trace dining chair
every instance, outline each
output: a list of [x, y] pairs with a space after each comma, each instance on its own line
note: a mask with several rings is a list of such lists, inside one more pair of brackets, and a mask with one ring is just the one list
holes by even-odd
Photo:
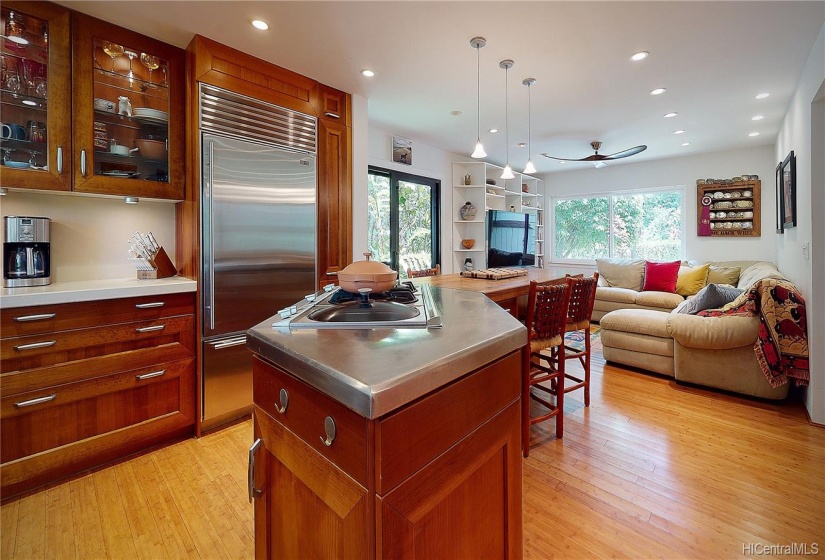
[[584, 350], [578, 350], [566, 344], [562, 360], [578, 359], [584, 371], [583, 379], [566, 372], [565, 377], [575, 383], [565, 386], [564, 391], [566, 393], [584, 388], [584, 403], [586, 407], [590, 404], [591, 325], [591, 319], [599, 275], [597, 271], [592, 277], [588, 278], [565, 276], [570, 287], [570, 294], [565, 333], [583, 331], [584, 337]]
[[[556, 417], [556, 438], [563, 437], [563, 415], [565, 348], [563, 344], [570, 292], [570, 283], [550, 285], [540, 285], [531, 280], [529, 288], [526, 326], [528, 330], [528, 340], [522, 351], [522, 446], [524, 458], [529, 456], [529, 431], [531, 425]], [[550, 412], [530, 418], [530, 402], [531, 398], [546, 407]], [[533, 389], [555, 396], [555, 404], [535, 393]]]
[[414, 278], [432, 276], [437, 276], [441, 274], [440, 264], [436, 264], [435, 267], [430, 268], [421, 270], [413, 270], [409, 268], [407, 270], [407, 274], [408, 278]]

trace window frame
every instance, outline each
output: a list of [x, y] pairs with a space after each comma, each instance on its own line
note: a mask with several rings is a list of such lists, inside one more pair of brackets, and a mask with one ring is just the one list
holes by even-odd
[[368, 175], [376, 175], [388, 178], [390, 187], [390, 250], [391, 260], [389, 266], [400, 273], [399, 242], [398, 234], [399, 230], [399, 182], [401, 181], [423, 185], [427, 185], [432, 188], [431, 207], [431, 222], [432, 226], [431, 251], [433, 259], [432, 267], [441, 263], [440, 238], [441, 234], [441, 180], [436, 178], [417, 175], [395, 170], [369, 165], [368, 170]]
[[575, 194], [556, 196], [550, 198], [548, 223], [550, 236], [545, 233], [545, 239], [550, 242], [550, 264], [567, 265], [591, 265], [595, 264], [595, 258], [585, 259], [564, 259], [556, 256], [556, 230], [555, 205], [556, 201], [567, 200], [602, 198], [608, 198], [608, 218], [610, 225], [608, 239], [608, 257], [595, 257], [599, 258], [614, 258], [614, 234], [612, 226], [614, 213], [614, 197], [625, 195], [642, 195], [672, 192], [678, 192], [681, 197], [680, 211], [682, 216], [680, 227], [680, 251], [679, 260], [684, 260], [686, 251], [686, 190], [683, 184], [671, 186], [613, 190], [582, 194]]

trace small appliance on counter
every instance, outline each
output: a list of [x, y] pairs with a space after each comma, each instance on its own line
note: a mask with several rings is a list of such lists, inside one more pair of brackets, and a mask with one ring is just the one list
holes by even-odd
[[8, 288], [50, 285], [51, 281], [50, 260], [50, 219], [43, 217], [33, 217], [5, 216], [4, 221], [4, 242], [3, 247], [4, 263], [3, 286]]
[[128, 240], [130, 261], [136, 269], [138, 279], [157, 279], [175, 276], [177, 271], [164, 249], [159, 245], [151, 231], [146, 234], [136, 233]]

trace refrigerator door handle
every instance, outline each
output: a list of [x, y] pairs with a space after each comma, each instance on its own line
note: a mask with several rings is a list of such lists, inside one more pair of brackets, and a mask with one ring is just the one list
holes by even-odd
[[230, 347], [241, 345], [246, 343], [246, 335], [243, 336], [229, 339], [214, 343], [208, 343], [215, 348], [214, 349], [218, 350]]
[[209, 238], [208, 243], [209, 256], [208, 264], [209, 268], [208, 275], [208, 279], [209, 283], [208, 290], [209, 303], [208, 308], [209, 322], [210, 328], [213, 332], [215, 328], [214, 308], [215, 300], [214, 245], [214, 236], [211, 230], [214, 223], [213, 183], [214, 142], [210, 140], [208, 146], [207, 177], [208, 217], [209, 221], [208, 228], [205, 229]]

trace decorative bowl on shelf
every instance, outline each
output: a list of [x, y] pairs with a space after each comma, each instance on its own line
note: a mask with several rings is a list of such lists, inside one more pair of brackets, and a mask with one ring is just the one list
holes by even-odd
[[472, 249], [475, 243], [475, 239], [465, 239], [461, 241], [461, 245], [466, 249]]

